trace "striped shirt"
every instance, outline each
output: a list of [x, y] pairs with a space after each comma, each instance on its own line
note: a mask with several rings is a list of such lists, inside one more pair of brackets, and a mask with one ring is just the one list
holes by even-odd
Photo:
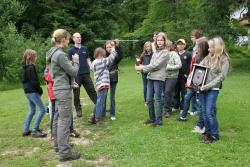
[[94, 74], [95, 83], [98, 91], [101, 87], [107, 86], [108, 87], [110, 86], [110, 82], [108, 66], [112, 64], [117, 54], [115, 50], [116, 49], [112, 49], [110, 56], [105, 58], [97, 59], [94, 60], [91, 66], [91, 70], [93, 70]]

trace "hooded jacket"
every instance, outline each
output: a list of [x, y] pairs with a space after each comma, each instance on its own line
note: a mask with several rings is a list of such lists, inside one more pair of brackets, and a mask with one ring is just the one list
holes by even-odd
[[50, 63], [50, 65], [52, 80], [54, 81], [53, 90], [54, 91], [67, 90], [72, 88], [71, 85], [71, 77], [76, 77], [79, 69], [79, 61], [75, 63], [73, 63], [67, 58], [67, 54], [64, 52], [62, 48], [58, 47], [52, 47], [47, 53], [46, 57], [46, 61]]
[[41, 87], [40, 86], [39, 80], [37, 74], [35, 67], [33, 64], [27, 64], [29, 65], [24, 64], [23, 67], [23, 74], [22, 78], [23, 88], [25, 93], [39, 93], [41, 95], [43, 92]]

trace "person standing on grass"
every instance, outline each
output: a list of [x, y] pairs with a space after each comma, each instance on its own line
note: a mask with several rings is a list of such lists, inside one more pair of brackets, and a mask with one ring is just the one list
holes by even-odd
[[[50, 64], [48, 62], [47, 68], [45, 70], [44, 76], [44, 80], [45, 80], [47, 84], [48, 94], [49, 99], [51, 103], [51, 111], [52, 109], [51, 116], [51, 132], [52, 136], [51, 136], [52, 138], [54, 134], [53, 133], [53, 121], [55, 113], [56, 112], [57, 112], [55, 105], [55, 99], [56, 101], [53, 90], [53, 85], [54, 83], [51, 76]], [[80, 133], [75, 130], [74, 131], [73, 122], [73, 115], [72, 117], [70, 129], [70, 136], [73, 137], [80, 137]]]
[[[196, 46], [197, 52], [196, 56], [192, 58], [190, 73], [187, 80], [186, 87], [186, 95], [184, 96], [184, 100], [183, 111], [177, 119], [179, 121], [185, 121], [187, 120], [188, 110], [190, 106], [190, 102], [191, 100], [195, 95], [196, 90], [192, 87], [194, 86], [189, 83], [191, 82], [190, 80], [193, 72], [194, 66], [194, 64], [199, 64], [208, 54], [208, 42], [206, 37], [201, 37], [203, 38], [199, 38], [196, 42]], [[201, 109], [198, 110], [200, 110], [199, 114], [199, 118], [197, 123], [192, 132], [197, 133], [204, 133], [205, 130], [203, 117], [202, 114]], [[200, 102], [199, 105], [200, 107]]]
[[209, 69], [208, 75], [204, 85], [200, 89], [200, 95], [201, 105], [205, 127], [205, 132], [203, 135], [205, 144], [210, 144], [218, 140], [219, 140], [219, 129], [216, 111], [216, 104], [219, 93], [219, 91], [222, 87], [222, 83], [226, 77], [228, 73], [229, 69], [229, 55], [226, 50], [224, 42], [221, 37], [216, 37], [208, 41], [209, 47], [209, 54], [200, 64], [208, 67]]
[[[23, 58], [23, 70], [22, 81], [24, 92], [28, 102], [29, 107], [29, 111], [26, 118], [24, 125], [24, 129], [22, 135], [23, 136], [28, 136], [32, 133], [32, 137], [41, 138], [41, 137], [45, 137], [48, 135], [44, 133], [39, 129], [40, 123], [46, 111], [45, 107], [41, 99], [41, 95], [43, 94], [43, 91], [40, 85], [36, 70], [35, 65], [37, 58], [37, 52], [31, 49], [27, 49], [24, 53]], [[40, 110], [35, 120], [33, 129], [30, 132], [30, 124], [34, 115], [35, 115], [36, 110], [36, 106], [38, 106]]]
[[62, 161], [75, 160], [80, 158], [80, 154], [72, 151], [72, 149], [69, 143], [70, 127], [72, 120], [72, 84], [71, 78], [76, 76], [79, 69], [79, 56], [76, 54], [72, 56], [72, 62], [68, 60], [67, 55], [64, 50], [68, 45], [70, 37], [69, 33], [63, 29], [58, 29], [54, 31], [53, 36], [51, 41], [54, 46], [47, 52], [46, 61], [50, 62], [51, 66], [50, 66], [52, 78], [54, 82], [53, 89], [56, 100], [56, 104], [57, 112], [55, 112], [53, 123], [54, 141], [54, 148], [56, 152], [59, 152], [59, 160]]
[[181, 70], [180, 68], [179, 73], [176, 86], [175, 89], [175, 91], [173, 99], [173, 111], [180, 109], [181, 113], [183, 110], [184, 98], [186, 91], [185, 85], [188, 75], [189, 71], [189, 67], [191, 62], [192, 57], [191, 53], [185, 50], [186, 46], [186, 42], [184, 39], [180, 39], [176, 42], [177, 46], [177, 51], [180, 57], [182, 65]]
[[114, 61], [117, 55], [114, 46], [111, 49], [111, 51], [108, 57], [105, 57], [106, 53], [106, 52], [103, 48], [99, 48], [95, 49], [94, 55], [95, 59], [92, 64], [91, 67], [91, 68], [94, 72], [94, 76], [96, 85], [98, 91], [97, 96], [96, 112], [95, 111], [96, 120], [97, 124], [103, 124], [106, 110], [106, 103], [107, 93], [110, 86], [110, 76], [109, 67]]
[[[192, 53], [192, 57], [195, 57], [197, 51], [196, 50], [196, 41], [203, 36], [203, 32], [202, 31], [198, 29], [195, 29], [191, 31], [191, 40], [193, 44], [193, 46], [189, 47], [188, 50], [189, 51]], [[196, 115], [200, 112], [199, 109], [200, 111], [199, 100], [199, 94], [197, 93], [195, 93], [195, 95], [192, 99], [192, 107], [191, 111], [188, 111], [191, 116]]]
[[[167, 49], [166, 50], [167, 40], [165, 33], [161, 32], [157, 35], [156, 39], [155, 48], [156, 46], [156, 51], [153, 55], [152, 57], [149, 65], [143, 65], [135, 66], [135, 70], [140, 71], [142, 71], [148, 73], [147, 96], [147, 103], [148, 107], [149, 119], [144, 123], [146, 124], [150, 124], [153, 126], [161, 126], [162, 124], [162, 94], [164, 83], [166, 76], [166, 67], [168, 63], [169, 59], [169, 53]], [[156, 106], [156, 114], [155, 111], [154, 102], [154, 98], [155, 96]]]
[[82, 84], [88, 95], [93, 103], [96, 104], [97, 95], [95, 90], [94, 85], [90, 76], [90, 70], [89, 68], [91, 64], [91, 61], [89, 57], [89, 53], [87, 48], [81, 44], [82, 40], [80, 33], [75, 32], [73, 35], [74, 46], [68, 50], [68, 56], [69, 60], [72, 60], [72, 56], [76, 54], [79, 55], [79, 59], [80, 67], [76, 78], [75, 79], [75, 80], [78, 85], [78, 87], [73, 89], [74, 97], [74, 103], [77, 115], [77, 117], [81, 117], [82, 115], [82, 110], [80, 102], [80, 88]]
[[[115, 99], [116, 89], [118, 82], [118, 66], [121, 60], [123, 55], [122, 54], [121, 49], [119, 45], [119, 43], [115, 42], [119, 40], [114, 41], [110, 40], [111, 41], [107, 41], [105, 45], [106, 55], [105, 57], [109, 57], [110, 56], [112, 52], [112, 48], [115, 48], [115, 50], [117, 53], [117, 55], [112, 63], [108, 65], [109, 74], [110, 84], [110, 119], [114, 121], [115, 119], [116, 121], [116, 101]], [[105, 116], [106, 113], [105, 112], [103, 116]], [[106, 107], [105, 110], [106, 112]]]
[[175, 90], [175, 87], [176, 85], [179, 72], [180, 68], [181, 70], [182, 64], [180, 58], [176, 51], [171, 49], [173, 44], [171, 43], [173, 42], [169, 41], [167, 43], [167, 48], [169, 51], [169, 56], [170, 58], [166, 67], [166, 75], [164, 91], [164, 113], [166, 118], [169, 118], [172, 111], [172, 102], [173, 94]]
[[[143, 66], [148, 65], [149, 65], [152, 57], [153, 52], [152, 51], [152, 46], [150, 41], [146, 41], [148, 42], [145, 42], [143, 49], [143, 51], [139, 59], [140, 59], [140, 64], [145, 65]], [[141, 74], [143, 83], [143, 88], [144, 102], [146, 107], [147, 105], [146, 101], [147, 93], [147, 84], [148, 80], [147, 77], [148, 73], [146, 73], [142, 71], [141, 70]]]

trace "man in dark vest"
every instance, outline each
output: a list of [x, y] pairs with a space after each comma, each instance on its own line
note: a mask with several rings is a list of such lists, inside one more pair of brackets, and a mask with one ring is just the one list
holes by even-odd
[[91, 61], [90, 61], [88, 49], [84, 46], [82, 46], [81, 41], [81, 37], [80, 33], [75, 32], [73, 35], [74, 46], [68, 50], [68, 57], [71, 61], [72, 60], [72, 56], [76, 54], [79, 55], [79, 65], [80, 65], [78, 73], [76, 78], [75, 79], [75, 80], [78, 85], [78, 87], [73, 89], [74, 97], [74, 103], [77, 115], [77, 117], [81, 117], [82, 115], [82, 110], [80, 102], [80, 88], [82, 84], [88, 95], [94, 104], [96, 104], [97, 96], [92, 80], [90, 76], [90, 68]]

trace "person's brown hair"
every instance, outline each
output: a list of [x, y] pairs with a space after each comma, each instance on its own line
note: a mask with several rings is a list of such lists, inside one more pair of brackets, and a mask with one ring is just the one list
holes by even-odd
[[38, 53], [34, 50], [30, 49], [26, 49], [23, 55], [23, 63], [27, 65], [30, 64], [34, 64], [36, 60], [37, 54]]
[[100, 57], [98, 56], [100, 55], [104, 57], [106, 54], [106, 52], [103, 48], [99, 47], [100, 48], [96, 48], [94, 52], [94, 57], [96, 58]]
[[164, 39], [164, 48], [166, 48], [168, 38], [167, 40], [167, 38], [166, 34], [163, 32], [159, 32], [156, 37], [156, 40], [154, 44], [156, 49], [157, 48], [158, 48], [157, 44], [157, 40], [160, 36], [161, 37]]
[[198, 29], [195, 29], [191, 31], [191, 36], [193, 36], [197, 39], [201, 38], [203, 35], [203, 34], [202, 30]]
[[148, 41], [144, 43], [143, 49], [143, 53], [146, 54], [147, 52], [146, 47], [149, 46], [150, 46], [151, 50], [150, 52], [152, 52], [152, 46], [150, 41]]
[[208, 40], [206, 37], [202, 37], [198, 39], [197, 39], [196, 43], [197, 47], [197, 51], [198, 49], [199, 51], [198, 55], [199, 59], [203, 59], [205, 57], [209, 54], [209, 50], [207, 49], [209, 49]]
[[70, 35], [69, 32], [64, 29], [58, 29], [54, 31], [52, 36], [51, 43], [54, 45], [59, 44], [61, 43], [63, 39], [70, 39]]

